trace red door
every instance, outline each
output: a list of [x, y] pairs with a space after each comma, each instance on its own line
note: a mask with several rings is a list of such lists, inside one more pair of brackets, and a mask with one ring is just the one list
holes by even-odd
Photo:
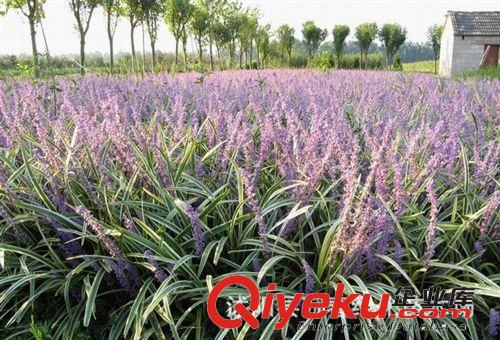
[[498, 62], [499, 54], [499, 49], [500, 45], [485, 45], [485, 50], [484, 52], [482, 66], [496, 66]]

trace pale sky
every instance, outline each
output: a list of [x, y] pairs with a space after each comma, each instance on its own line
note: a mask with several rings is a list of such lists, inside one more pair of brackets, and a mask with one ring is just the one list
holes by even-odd
[[[398, 22], [408, 29], [408, 41], [425, 41], [426, 28], [435, 23], [444, 23], [444, 17], [447, 10], [462, 10], [466, 11], [491, 10], [500, 11], [500, 0], [474, 1], [457, 0], [453, 1], [421, 0], [417, 1], [385, 0], [368, 1], [358, 0], [345, 1], [325, 0], [242, 0], [244, 6], [258, 7], [262, 16], [261, 23], [271, 23], [273, 30], [285, 22], [295, 28], [297, 38], [302, 38], [300, 31], [303, 22], [312, 19], [318, 26], [329, 29], [327, 40], [331, 40], [331, 28], [336, 24], [348, 24], [352, 32], [355, 26], [362, 22], [375, 21], [379, 24], [387, 22]], [[74, 18], [69, 8], [69, 0], [47, 0], [44, 8], [46, 14], [43, 25], [47, 38], [50, 53], [54, 55], [63, 54], [77, 54], [79, 50], [77, 34], [74, 28]], [[8, 54], [31, 53], [28, 22], [19, 12], [10, 11], [5, 17], [0, 17], [0, 54]], [[87, 35], [86, 52], [99, 51], [105, 53], [109, 50], [105, 26], [105, 19], [100, 8], [93, 16], [90, 29]], [[115, 51], [130, 51], [129, 22], [122, 17], [115, 36]], [[158, 49], [162, 51], [174, 51], [174, 40], [166, 25], [162, 23], [157, 44]], [[142, 50], [142, 33], [140, 27], [136, 32], [136, 49]], [[40, 26], [36, 35], [40, 52], [45, 52]], [[149, 42], [146, 35], [145, 45], [148, 52]], [[190, 49], [194, 43], [190, 41]], [[352, 39], [353, 33], [347, 39]]]

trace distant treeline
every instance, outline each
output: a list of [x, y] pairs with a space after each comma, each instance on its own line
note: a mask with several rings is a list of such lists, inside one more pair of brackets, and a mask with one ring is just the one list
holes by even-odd
[[[311, 19], [303, 23], [299, 36], [293, 27], [284, 24], [271, 31], [271, 25], [262, 23], [258, 8], [244, 7], [239, 1], [229, 0], [66, 0], [74, 18], [76, 34], [80, 47], [78, 56], [51, 56], [43, 28], [45, 0], [0, 0], [0, 15], [12, 11], [17, 11], [25, 16], [29, 25], [32, 50], [31, 61], [21, 57], [4, 56], [0, 62], [4, 69], [16, 69], [31, 73], [37, 78], [43, 72], [78, 68], [82, 75], [91, 68], [106, 68], [109, 73], [128, 72], [152, 72], [178, 70], [203, 70], [279, 67], [300, 67], [316, 65], [318, 58], [333, 58], [334, 67], [340, 67], [358, 64], [360, 68], [369, 68], [373, 60], [372, 54], [380, 55], [382, 66], [389, 68], [401, 62], [436, 59], [439, 51], [439, 34], [431, 35], [431, 28], [428, 32], [428, 45], [406, 42], [407, 29], [398, 23], [386, 23], [379, 27], [375, 22], [366, 22], [352, 28], [346, 25], [333, 23], [329, 28], [318, 27]], [[85, 51], [87, 32], [94, 21], [97, 7], [102, 9], [106, 22], [106, 28], [101, 34], [110, 42], [108, 55], [90, 55]], [[130, 24], [130, 54], [114, 55], [114, 40], [117, 24], [120, 19]], [[175, 54], [162, 53], [157, 50], [158, 28], [166, 23], [175, 41]], [[136, 47], [133, 32], [141, 26], [148, 35], [148, 52]], [[43, 36], [43, 49], [38, 46], [36, 37], [40, 32]], [[194, 42], [194, 51], [187, 50], [190, 41]], [[346, 57], [352, 54], [358, 57]]]
[[[403, 44], [397, 53], [401, 62], [405, 63], [418, 61], [433, 60], [433, 51], [429, 44], [408, 42]], [[66, 55], [51, 56], [49, 60], [51, 71], [57, 74], [73, 73], [78, 72], [78, 54]], [[28, 68], [32, 61], [30, 55], [23, 54], [19, 55], [0, 55], [0, 70], [9, 70], [13, 73]], [[109, 72], [109, 53], [92, 52], [87, 54], [86, 58], [87, 68], [95, 72]], [[346, 42], [344, 49], [345, 53], [340, 64], [340, 68], [359, 68], [359, 48], [355, 41]], [[297, 40], [292, 53], [291, 67], [301, 68], [307, 66], [307, 51], [303, 41]], [[383, 56], [384, 47], [375, 42], [369, 49], [368, 68], [384, 68]], [[157, 70], [170, 71], [176, 62], [174, 52], [167, 53], [157, 50], [156, 54]], [[122, 52], [115, 55], [115, 67], [117, 73], [125, 73], [130, 72], [131, 54]], [[269, 67], [281, 67], [279, 48], [277, 43], [270, 45]], [[325, 42], [320, 47], [320, 55], [326, 52], [332, 52], [332, 42]], [[146, 69], [151, 68], [150, 51], [145, 54]], [[41, 59], [40, 68], [47, 70], [48, 66], [47, 59]], [[209, 68], [208, 60], [202, 67]], [[194, 53], [189, 56], [194, 59]], [[199, 69], [199, 63], [195, 68]]]
[[[434, 56], [432, 47], [428, 43], [410, 42], [405, 42], [399, 49], [397, 53], [401, 61], [406, 63], [411, 62], [429, 60], [433, 60]], [[351, 41], [346, 43], [344, 50], [344, 54], [355, 54], [359, 53], [359, 47], [355, 41]], [[378, 52], [383, 54], [385, 51], [384, 47], [380, 43], [375, 42], [371, 46], [368, 53], [376, 53]], [[325, 42], [321, 47], [321, 51], [331, 50], [332, 42]]]

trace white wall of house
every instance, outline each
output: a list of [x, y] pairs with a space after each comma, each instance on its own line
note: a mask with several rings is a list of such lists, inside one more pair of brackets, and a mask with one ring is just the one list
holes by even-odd
[[484, 42], [481, 44], [481, 38], [486, 38], [488, 37], [474, 36], [454, 36], [453, 56], [452, 69], [452, 74], [459, 74], [464, 72], [471, 71], [478, 69], [481, 63], [484, 52], [485, 46]]
[[441, 38], [441, 46], [439, 60], [439, 76], [450, 76], [452, 72], [452, 67], [454, 47], [454, 42], [455, 38], [452, 24], [451, 20], [448, 15], [446, 19], [443, 31]]
[[481, 63], [486, 45], [500, 45], [500, 36], [469, 36], [455, 35], [451, 18], [447, 16], [441, 38], [441, 47], [439, 59], [439, 75], [446, 77], [478, 69]]

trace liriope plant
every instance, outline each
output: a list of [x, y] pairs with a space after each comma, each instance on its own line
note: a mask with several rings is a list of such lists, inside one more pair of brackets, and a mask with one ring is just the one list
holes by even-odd
[[[487, 110], [461, 127], [477, 129], [482, 144], [476, 152], [472, 140], [425, 121], [437, 118], [425, 112], [423, 96], [412, 92], [398, 115], [405, 123], [387, 120], [384, 95], [377, 92], [383, 82], [373, 73], [359, 73], [376, 84], [365, 89], [370, 94], [357, 104], [349, 99], [362, 96], [360, 84], [344, 75], [350, 90], [341, 94], [333, 75], [309, 73], [304, 89], [322, 91], [329, 86], [343, 98], [339, 104], [306, 97], [317, 106], [337, 105], [342, 114], [331, 116], [340, 131], [332, 133], [321, 129], [323, 116], [315, 108], [299, 102], [287, 103], [278, 93], [290, 91], [276, 75], [259, 72], [243, 75], [237, 86], [251, 86], [248, 94], [233, 93], [237, 100], [223, 95], [230, 81], [217, 74], [200, 85], [191, 84], [187, 75], [164, 81], [166, 89], [154, 89], [160, 78], [128, 83], [99, 78], [61, 85], [64, 96], [55, 104], [37, 99], [19, 113], [20, 119], [3, 114], [1, 169], [0, 317], [3, 338], [23, 337], [39, 327], [55, 338], [242, 338], [246, 337], [283, 338], [395, 338], [403, 334], [397, 324], [402, 321], [412, 338], [487, 338], [495, 329], [489, 319], [498, 307], [498, 170], [495, 165], [495, 132], [489, 129], [495, 118]], [[276, 318], [262, 323], [258, 331], [245, 326], [236, 330], [220, 330], [207, 318], [206, 301], [209, 291], [222, 278], [236, 274], [246, 275], [258, 282], [264, 295], [267, 282], [276, 282], [280, 291], [290, 294], [309, 291], [332, 293], [340, 282], [346, 285], [346, 292], [371, 293], [376, 304], [384, 292], [394, 293], [399, 286], [413, 286], [418, 293], [431, 285], [476, 288], [474, 318], [466, 321], [464, 330], [456, 328], [450, 319], [439, 320], [434, 328], [426, 321], [385, 319], [377, 321], [359, 320], [361, 327], [352, 331], [346, 319], [330, 320], [340, 328], [320, 328], [315, 334], [299, 327], [299, 319], [293, 319], [282, 331], [273, 331]], [[232, 108], [223, 116], [202, 110], [213, 94]], [[99, 99], [105, 87], [128, 91], [125, 97], [115, 93], [99, 103], [82, 103], [80, 92]], [[394, 97], [405, 95], [407, 80], [425, 84], [427, 79], [403, 80], [392, 79]], [[439, 108], [447, 99], [446, 89], [441, 96], [429, 85], [432, 98], [426, 104]], [[276, 95], [285, 107], [303, 110], [302, 114], [282, 113], [282, 107], [268, 107]], [[9, 90], [5, 88], [2, 110], [17, 110]], [[112, 105], [130, 105], [135, 111], [121, 116], [112, 111]], [[35, 115], [33, 108], [44, 110], [30, 126], [15, 122]], [[225, 292], [235, 297], [246, 292], [236, 286]], [[400, 126], [421, 134], [412, 139]], [[494, 99], [481, 103], [485, 108], [496, 105]], [[476, 85], [480, 92], [496, 84]], [[249, 83], [267, 76], [254, 89]], [[42, 91], [23, 84], [30, 92]], [[442, 152], [438, 142], [451, 149]], [[262, 103], [256, 97], [264, 89]], [[285, 72], [280, 77], [299, 77]], [[154, 110], [171, 110], [168, 115]], [[68, 113], [70, 107], [82, 113]]]

